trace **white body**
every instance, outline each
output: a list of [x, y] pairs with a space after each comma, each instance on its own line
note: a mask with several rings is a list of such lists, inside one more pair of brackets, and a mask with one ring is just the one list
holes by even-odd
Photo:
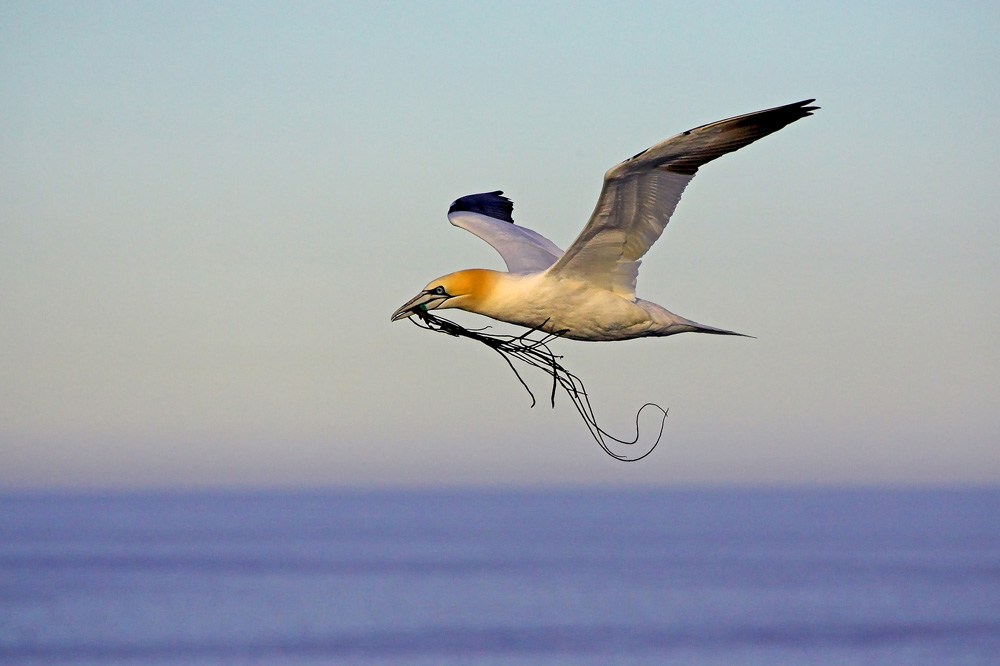
[[572, 339], [596, 341], [613, 341], [648, 336], [661, 336], [707, 328], [671, 313], [655, 303], [639, 299], [628, 299], [583, 280], [553, 276], [546, 272], [524, 274], [497, 273], [498, 283], [492, 287], [490, 295], [475, 311], [495, 319], [531, 328], [537, 328]]

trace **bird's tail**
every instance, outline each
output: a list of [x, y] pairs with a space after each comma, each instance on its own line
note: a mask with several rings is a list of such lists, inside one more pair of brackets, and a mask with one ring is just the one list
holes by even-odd
[[721, 335], [729, 335], [754, 338], [754, 336], [724, 329], [722, 329], [704, 325], [689, 321], [687, 324], [689, 327], [677, 332], [694, 332]]
[[672, 313], [661, 306], [651, 302], [637, 299], [636, 303], [648, 312], [656, 327], [650, 330], [650, 335], [659, 336], [667, 336], [685, 332], [693, 332], [720, 335], [729, 335], [745, 337], [755, 337], [749, 335], [701, 324]]

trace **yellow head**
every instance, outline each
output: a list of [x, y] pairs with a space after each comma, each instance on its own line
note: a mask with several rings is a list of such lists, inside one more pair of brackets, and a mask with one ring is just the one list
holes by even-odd
[[413, 315], [418, 311], [424, 311], [441, 308], [456, 308], [476, 312], [479, 305], [489, 294], [497, 281], [497, 272], [485, 269], [468, 269], [449, 274], [432, 281], [419, 294], [395, 311], [390, 319], [394, 321]]

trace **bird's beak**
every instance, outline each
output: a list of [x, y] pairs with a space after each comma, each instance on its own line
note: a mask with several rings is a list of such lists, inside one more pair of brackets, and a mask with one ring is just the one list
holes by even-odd
[[396, 321], [410, 316], [414, 314], [419, 310], [427, 311], [436, 307], [435, 301], [443, 301], [442, 296], [424, 291], [420, 293], [415, 297], [403, 305], [394, 312], [391, 317], [391, 321]]

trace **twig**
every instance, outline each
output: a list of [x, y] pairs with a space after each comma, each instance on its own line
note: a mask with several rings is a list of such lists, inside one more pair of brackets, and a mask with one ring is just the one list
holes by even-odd
[[[564, 390], [585, 423], [593, 438], [610, 457], [626, 462], [636, 462], [648, 456], [656, 447], [662, 437], [667, 411], [654, 403], [645, 403], [636, 414], [636, 436], [630, 441], [623, 440], [609, 434], [598, 425], [589, 397], [581, 380], [560, 363], [561, 355], [556, 355], [548, 345], [566, 331], [547, 333], [540, 331], [547, 321], [519, 336], [485, 333], [489, 327], [478, 329], [468, 329], [454, 322], [423, 311], [417, 311], [411, 321], [422, 328], [456, 337], [463, 337], [478, 341], [500, 354], [531, 398], [533, 408], [536, 404], [535, 396], [514, 365], [513, 359], [544, 371], [552, 377], [551, 404], [554, 409], [557, 387]], [[659, 432], [652, 446], [640, 456], [630, 457], [615, 453], [609, 447], [607, 440], [629, 446], [637, 444], [639, 436], [639, 416], [648, 407], [655, 408], [662, 413]], [[535, 333], [541, 333], [540, 338], [530, 338]]]

